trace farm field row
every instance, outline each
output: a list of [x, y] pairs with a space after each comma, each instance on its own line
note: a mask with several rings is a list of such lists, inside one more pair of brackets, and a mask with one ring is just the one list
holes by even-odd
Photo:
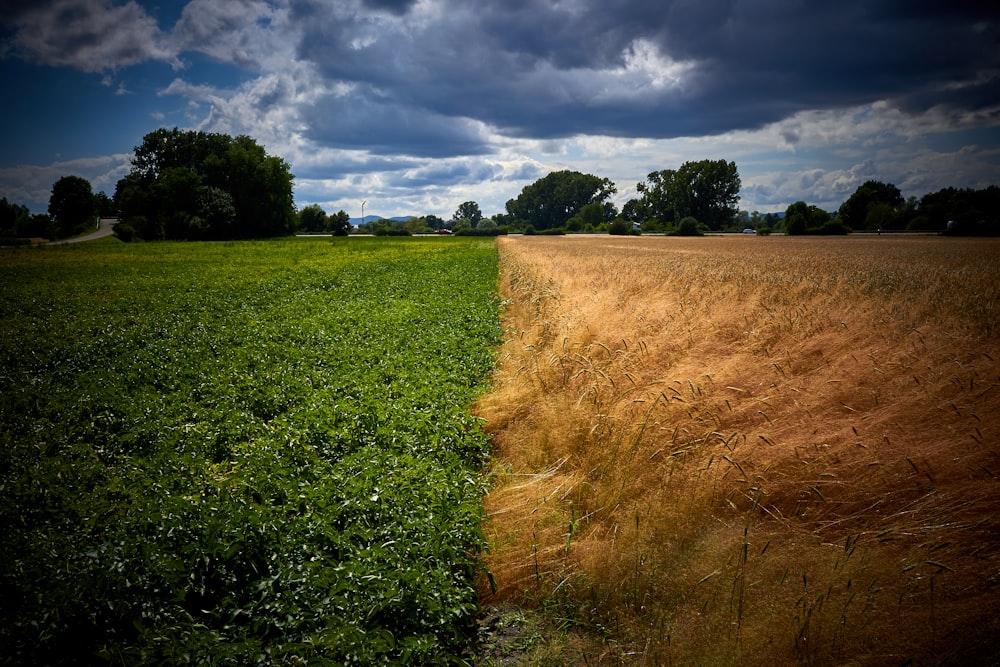
[[10, 664], [120, 663], [129, 664], [433, 664], [455, 660], [467, 651], [479, 603], [471, 581], [480, 547], [487, 439], [467, 407], [483, 390], [499, 339], [496, 253], [492, 239], [374, 239], [286, 239], [261, 242], [123, 244], [113, 239], [72, 246], [0, 251], [0, 617], [0, 662]]
[[544, 627], [521, 643], [520, 664], [768, 665], [773, 664], [988, 664], [1000, 657], [1000, 285], [998, 240], [923, 237], [741, 238], [511, 237], [498, 239], [505, 332], [492, 389], [474, 407], [493, 439], [493, 485], [486, 501], [487, 567], [495, 574], [496, 593], [482, 580], [479, 593], [487, 607], [536, 609]]

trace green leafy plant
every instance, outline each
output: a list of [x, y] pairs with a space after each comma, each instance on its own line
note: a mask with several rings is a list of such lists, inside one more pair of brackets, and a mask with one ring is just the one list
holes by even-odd
[[60, 664], [68, 644], [84, 662], [278, 664], [318, 661], [336, 664], [443, 663], [458, 661], [475, 635], [473, 620], [479, 606], [471, 581], [480, 548], [486, 438], [466, 407], [482, 392], [499, 336], [496, 256], [490, 239], [343, 239], [295, 239], [217, 244], [123, 244], [116, 240], [71, 247], [3, 251], [0, 335], [0, 481], [0, 663]]

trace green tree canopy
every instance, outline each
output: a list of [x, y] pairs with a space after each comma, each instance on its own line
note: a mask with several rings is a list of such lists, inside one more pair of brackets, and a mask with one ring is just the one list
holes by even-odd
[[48, 212], [54, 222], [54, 234], [57, 239], [73, 235], [86, 231], [90, 223], [97, 214], [97, 201], [94, 196], [91, 185], [86, 179], [76, 176], [65, 176], [55, 182], [52, 189], [48, 207]]
[[[868, 224], [874, 225], [870, 229], [878, 229], [878, 225], [886, 221], [892, 213], [904, 205], [904, 199], [899, 189], [894, 185], [875, 180], [869, 180], [862, 184], [841, 206], [839, 210], [839, 216], [848, 227], [855, 230], [869, 229]], [[874, 207], [878, 207], [878, 211], [872, 211]]]
[[518, 198], [507, 201], [506, 208], [511, 219], [520, 227], [531, 226], [536, 230], [543, 230], [562, 227], [586, 205], [596, 203], [602, 204], [617, 191], [615, 185], [608, 179], [568, 170], [551, 173], [524, 188]]
[[460, 205], [452, 217], [452, 222], [456, 222], [462, 220], [467, 220], [471, 227], [475, 228], [484, 217], [477, 202], [473, 201], [467, 201]]
[[820, 229], [830, 222], [831, 218], [830, 214], [814, 205], [809, 205], [802, 201], [798, 201], [787, 207], [785, 215], [785, 230], [788, 235], [806, 234], [813, 230]]
[[935, 192], [926, 194], [920, 199], [917, 213], [921, 220], [919, 228], [946, 231], [950, 234], [971, 235], [1000, 235], [1000, 186], [993, 185], [982, 189], [957, 189], [953, 187], [945, 188]]
[[146, 135], [141, 145], [135, 148], [131, 171], [117, 183], [115, 195], [120, 217], [134, 228], [140, 237], [148, 239], [221, 239], [262, 237], [288, 234], [294, 229], [296, 218], [293, 202], [291, 175], [287, 164], [281, 158], [270, 156], [251, 137], [180, 130], [158, 129]]
[[716, 230], [720, 230], [736, 216], [741, 182], [735, 162], [706, 160], [686, 162], [677, 170], [668, 169], [650, 173], [645, 182], [637, 183], [637, 189], [641, 196], [629, 209], [628, 214], [634, 216], [638, 214], [666, 223], [675, 222], [686, 217], [692, 217]]
[[321, 232], [326, 231], [327, 225], [327, 213], [317, 204], [312, 204], [300, 210], [298, 214], [299, 220], [299, 230], [306, 232]]
[[350, 216], [346, 211], [341, 210], [334, 214], [330, 214], [327, 219], [327, 225], [326, 229], [336, 236], [347, 236], [351, 230]]
[[4, 196], [0, 201], [0, 236], [7, 237], [27, 236], [26, 232], [30, 226], [31, 216], [30, 210], [25, 205], [10, 203]]

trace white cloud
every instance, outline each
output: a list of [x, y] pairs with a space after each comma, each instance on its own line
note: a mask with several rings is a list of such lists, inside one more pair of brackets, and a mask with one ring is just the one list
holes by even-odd
[[287, 9], [258, 0], [228, 0], [221, 2], [214, 0], [191, 0], [184, 8], [181, 18], [171, 32], [171, 41], [176, 52], [195, 51], [204, 53], [221, 62], [231, 63], [252, 70], [266, 69], [268, 63], [274, 64], [276, 58], [287, 58], [291, 56], [294, 45], [294, 37], [288, 34]]
[[94, 192], [104, 191], [110, 196], [114, 196], [115, 186], [118, 180], [127, 173], [130, 167], [131, 154], [115, 154], [113, 155], [56, 162], [46, 165], [25, 165], [14, 167], [0, 168], [0, 191], [9, 201], [28, 204], [33, 212], [40, 213], [45, 212], [53, 184], [64, 176], [80, 176], [90, 182]]
[[14, 39], [16, 50], [30, 60], [51, 66], [68, 66], [87, 72], [104, 72], [151, 60], [163, 60], [177, 65], [176, 54], [168, 46], [154, 19], [134, 0], [118, 6], [109, 0], [58, 0], [51, 4], [41, 3], [19, 15], [16, 21], [18, 30]]

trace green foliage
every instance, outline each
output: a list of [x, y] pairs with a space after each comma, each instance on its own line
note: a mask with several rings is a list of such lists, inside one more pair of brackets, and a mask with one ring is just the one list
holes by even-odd
[[673, 233], [673, 235], [680, 236], [699, 236], [703, 235], [701, 230], [699, 221], [692, 217], [688, 216], [680, 220], [676, 229]]
[[785, 230], [788, 235], [800, 235], [821, 233], [816, 230], [824, 228], [831, 222], [830, 214], [814, 205], [808, 205], [803, 201], [798, 201], [787, 207], [785, 215]]
[[573, 171], [566, 170], [551, 173], [524, 188], [518, 198], [507, 201], [506, 208], [509, 216], [515, 224], [515, 228], [530, 225], [537, 231], [565, 227], [567, 221], [581, 211], [583, 207], [589, 204], [604, 204], [616, 191], [615, 185], [608, 179]]
[[292, 177], [286, 163], [278, 157], [270, 156], [251, 137], [178, 130], [158, 129], [145, 136], [141, 145], [135, 148], [131, 172], [117, 182], [115, 200], [121, 218], [133, 226], [143, 239], [227, 239], [275, 236], [291, 233], [296, 220], [292, 197]]
[[[839, 215], [845, 225], [854, 230], [879, 229], [879, 225], [888, 220], [892, 213], [903, 206], [904, 200], [900, 191], [896, 186], [870, 179], [860, 186], [841, 206], [839, 210]], [[873, 215], [873, 210], [879, 206], [882, 210]]]
[[477, 202], [473, 201], [468, 201], [461, 204], [455, 212], [452, 218], [452, 222], [456, 222], [462, 220], [467, 220], [470, 227], [478, 227], [479, 223], [483, 220], [483, 215]]
[[934, 193], [928, 193], [920, 199], [918, 211], [925, 221], [916, 228], [943, 231], [949, 235], [1000, 235], [1000, 186], [990, 186], [982, 189], [966, 189], [946, 188]]
[[474, 229], [470, 228], [462, 228], [454, 232], [456, 236], [494, 237], [508, 234], [507, 228], [494, 226], [492, 227], [482, 227]]
[[327, 225], [327, 213], [317, 204], [312, 204], [301, 209], [298, 214], [299, 222], [298, 227], [300, 231], [307, 232], [322, 232], [326, 231]]
[[466, 407], [483, 389], [499, 337], [496, 253], [488, 240], [362, 239], [327, 241], [294, 238], [264, 242], [131, 244], [101, 243], [31, 250], [0, 250], [0, 364], [0, 615], [0, 662], [7, 664], [113, 663], [136, 664], [436, 664], [457, 662], [473, 632], [477, 601], [470, 582], [475, 554], [484, 544], [480, 530], [487, 440]]
[[350, 215], [345, 211], [341, 210], [336, 213], [329, 215], [327, 221], [327, 230], [331, 232], [334, 236], [347, 236], [351, 230]]
[[124, 242], [132, 242], [135, 238], [135, 229], [127, 223], [119, 222], [113, 225], [113, 232], [115, 236]]
[[735, 163], [722, 160], [706, 160], [686, 162], [677, 170], [669, 169], [650, 173], [645, 181], [636, 185], [641, 198], [626, 204], [627, 214], [635, 218], [654, 218], [666, 222], [678, 221], [686, 217], [693, 217], [705, 224], [712, 230], [720, 230], [731, 221], [738, 212], [737, 206], [741, 182]]
[[838, 219], [832, 219], [825, 223], [821, 226], [810, 230], [809, 233], [817, 235], [846, 235], [851, 233], [851, 228], [844, 224]]
[[610, 235], [628, 235], [632, 227], [632, 223], [622, 218], [616, 218], [609, 223], [608, 231]]
[[605, 221], [605, 213], [604, 204], [597, 202], [583, 206], [577, 214], [573, 216], [567, 221], [566, 226], [567, 231], [574, 232], [582, 231], [588, 228], [592, 229], [597, 227]]
[[5, 196], [0, 201], [0, 236], [11, 238], [22, 236], [31, 236], [32, 234], [25, 233], [30, 225], [31, 215], [29, 210], [26, 206], [17, 204], [9, 203]]
[[76, 176], [67, 176], [59, 179], [53, 185], [48, 207], [48, 212], [54, 224], [53, 230], [55, 238], [62, 238], [75, 235], [89, 230], [92, 222], [96, 222], [97, 208], [98, 203], [94, 196], [91, 185], [86, 179]]

